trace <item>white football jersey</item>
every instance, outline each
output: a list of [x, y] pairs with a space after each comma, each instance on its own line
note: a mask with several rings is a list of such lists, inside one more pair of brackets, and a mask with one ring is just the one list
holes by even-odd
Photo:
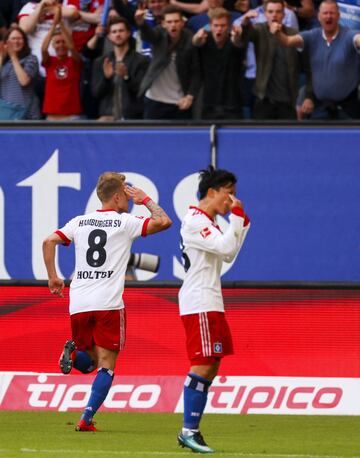
[[[39, 71], [42, 76], [46, 76], [46, 72], [45, 68], [41, 65], [42, 59], [41, 47], [44, 40], [47, 34], [51, 28], [53, 23], [53, 14], [46, 14], [43, 20], [36, 22], [35, 28], [31, 32], [27, 33], [28, 41], [31, 53], [37, 57], [39, 64]], [[27, 2], [21, 9], [17, 17], [18, 22], [22, 17], [26, 17], [32, 14], [38, 6], [38, 3], [32, 2]], [[51, 56], [55, 56], [56, 54], [54, 49], [51, 43], [50, 43], [48, 51]]]
[[221, 274], [222, 262], [232, 262], [240, 250], [250, 226], [245, 219], [245, 214], [241, 211], [241, 217], [231, 213], [229, 219], [230, 223], [225, 233], [221, 232], [220, 228], [213, 219], [199, 208], [191, 206], [188, 211], [182, 223], [181, 232], [181, 247], [183, 255], [184, 267], [186, 272], [184, 281], [179, 293], [179, 299], [180, 315], [185, 315], [210, 311], [224, 312], [224, 306], [221, 288]]
[[70, 314], [87, 311], [120, 309], [124, 307], [122, 296], [124, 288], [125, 275], [130, 255], [130, 251], [133, 241], [141, 235], [146, 236], [146, 229], [149, 218], [145, 219], [133, 216], [127, 213], [118, 213], [113, 210], [99, 210], [85, 215], [77, 216], [56, 232], [63, 240], [65, 245], [75, 242], [75, 269], [70, 288]]

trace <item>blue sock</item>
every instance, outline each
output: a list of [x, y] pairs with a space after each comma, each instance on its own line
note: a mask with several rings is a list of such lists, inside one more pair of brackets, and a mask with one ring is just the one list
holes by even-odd
[[208, 390], [211, 384], [210, 381], [193, 373], [189, 373], [185, 381], [184, 386], [184, 419], [183, 424], [184, 428], [193, 429], [199, 429], [199, 424], [207, 402]]
[[88, 353], [84, 351], [78, 351], [78, 349], [75, 353], [75, 358], [73, 362], [73, 366], [78, 370], [83, 373], [88, 373], [92, 372], [95, 368], [95, 366], [93, 361]]
[[87, 425], [91, 423], [93, 417], [104, 401], [110, 389], [113, 380], [114, 374], [112, 370], [103, 368], [99, 368], [98, 372], [92, 385], [92, 388], [90, 398], [81, 418], [81, 419], [86, 421]]

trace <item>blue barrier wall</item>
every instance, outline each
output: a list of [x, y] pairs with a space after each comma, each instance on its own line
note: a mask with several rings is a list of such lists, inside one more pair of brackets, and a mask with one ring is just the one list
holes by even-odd
[[238, 263], [243, 277], [257, 280], [360, 281], [360, 181], [358, 177], [360, 170], [360, 131], [348, 129], [303, 129], [231, 130], [219, 131], [219, 167], [232, 168], [239, 177], [239, 193], [248, 207], [253, 225], [243, 253], [245, 259]]
[[[189, 204], [197, 204], [197, 171], [210, 163], [210, 145], [209, 128], [175, 128], [105, 130], [100, 129], [24, 130], [0, 130], [0, 278], [41, 279], [46, 277], [41, 255], [42, 239], [74, 216], [98, 208], [98, 202], [94, 192], [98, 175], [103, 171], [116, 170], [125, 172], [130, 182], [143, 188], [167, 210], [174, 222], [170, 231], [134, 242], [134, 251], [161, 255], [161, 266], [158, 275], [140, 272], [138, 279], [168, 280], [181, 279], [183, 273], [180, 261], [179, 240], [180, 222]], [[360, 168], [359, 131], [355, 129], [227, 129], [218, 129], [217, 166], [234, 170], [239, 177], [238, 194], [244, 202], [253, 224], [245, 245], [235, 264], [224, 268], [224, 280], [279, 281], [295, 280], [318, 281], [358, 281], [360, 262], [360, 220], [359, 216], [360, 184], [358, 177]], [[62, 274], [68, 278], [72, 273], [73, 249], [60, 247], [58, 265]], [[131, 210], [136, 214], [147, 214], [144, 208], [136, 206]], [[227, 221], [221, 217], [220, 224], [225, 230]]]

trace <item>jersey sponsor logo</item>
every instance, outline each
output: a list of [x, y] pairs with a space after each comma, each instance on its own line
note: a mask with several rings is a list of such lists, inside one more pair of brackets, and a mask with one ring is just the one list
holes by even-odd
[[110, 271], [78, 271], [76, 275], [77, 280], [78, 279], [93, 279], [97, 280], [98, 279], [111, 278], [111, 277], [114, 272], [113, 270]]
[[222, 343], [220, 342], [215, 342], [213, 345], [213, 349], [214, 353], [222, 353]]
[[205, 228], [200, 232], [201, 236], [205, 239], [207, 237], [211, 234], [211, 230], [207, 227]]

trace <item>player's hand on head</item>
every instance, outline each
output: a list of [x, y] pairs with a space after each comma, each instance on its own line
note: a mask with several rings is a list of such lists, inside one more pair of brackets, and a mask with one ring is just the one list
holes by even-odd
[[134, 204], [141, 205], [146, 196], [146, 193], [142, 190], [133, 186], [127, 185], [125, 185], [124, 189], [125, 193], [129, 198], [133, 200]]
[[65, 285], [63, 280], [57, 277], [53, 279], [51, 279], [47, 282], [51, 293], [60, 296], [58, 297], [63, 297], [63, 290]]
[[230, 208], [231, 210], [236, 207], [243, 208], [243, 205], [241, 201], [236, 197], [232, 194], [229, 194], [229, 197], [231, 201]]

